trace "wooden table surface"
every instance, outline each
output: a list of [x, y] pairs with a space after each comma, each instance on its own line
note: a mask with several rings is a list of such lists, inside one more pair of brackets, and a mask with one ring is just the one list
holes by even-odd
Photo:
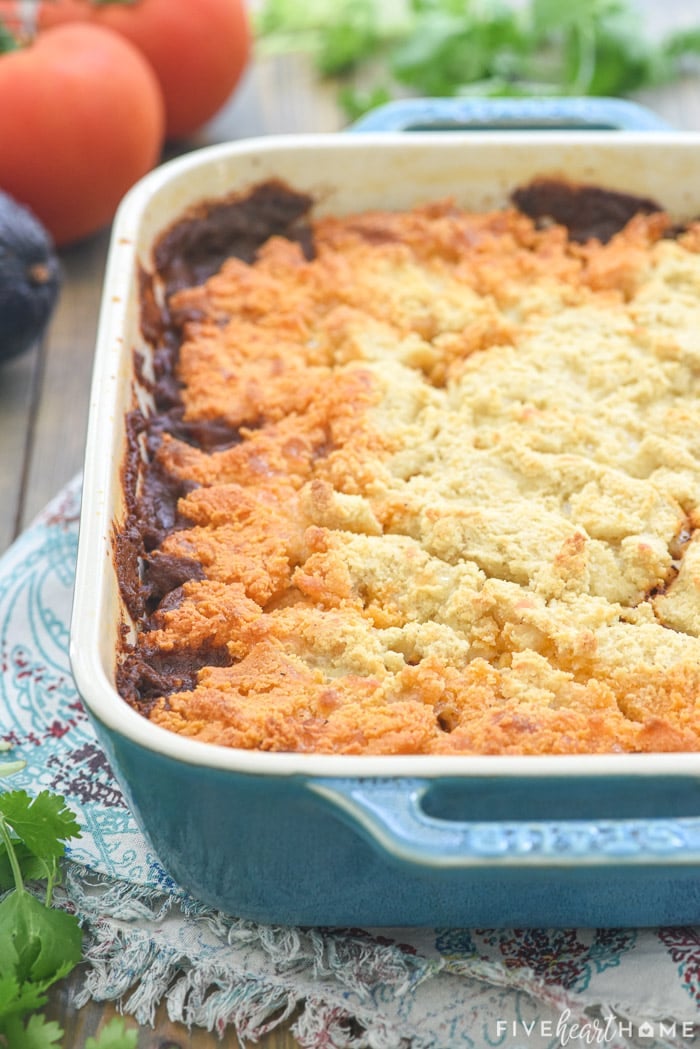
[[[0, 376], [0, 549], [5, 549], [55, 493], [81, 469], [95, 334], [109, 234], [106, 230], [61, 253], [64, 281], [60, 302], [45, 340], [26, 355], [3, 366]], [[335, 88], [318, 84], [304, 60], [297, 56], [283, 56], [255, 61], [231, 102], [189, 148], [224, 140], [274, 133], [325, 132], [342, 128], [345, 122], [335, 103]], [[75, 979], [55, 988], [50, 1007], [51, 1014], [65, 1029], [64, 1047], [79, 1049], [115, 1014], [114, 1006], [93, 1003], [78, 1011], [71, 1005], [70, 992]], [[223, 1040], [210, 1033], [170, 1023], [162, 1007], [157, 1014], [156, 1027], [139, 1029], [138, 1049], [228, 1049], [241, 1044], [232, 1029]], [[637, 96], [676, 128], [700, 130], [700, 78], [688, 77], [681, 83]], [[639, 0], [651, 33], [700, 20], [700, 4], [683, 0]], [[268, 1049], [288, 1049], [297, 1045], [288, 1023], [256, 1044]]]

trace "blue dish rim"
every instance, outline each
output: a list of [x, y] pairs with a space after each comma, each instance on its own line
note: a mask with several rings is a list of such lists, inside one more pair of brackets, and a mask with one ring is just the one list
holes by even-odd
[[672, 131], [670, 125], [649, 108], [625, 99], [602, 97], [576, 97], [486, 98], [415, 98], [394, 100], [371, 110], [346, 129], [352, 132], [491, 130], [575, 130], [620, 131]]

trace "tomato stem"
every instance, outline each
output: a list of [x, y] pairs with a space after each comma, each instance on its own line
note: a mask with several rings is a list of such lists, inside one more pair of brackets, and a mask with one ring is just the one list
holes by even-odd
[[6, 23], [0, 17], [0, 54], [7, 53], [20, 49], [21, 46], [19, 41]]

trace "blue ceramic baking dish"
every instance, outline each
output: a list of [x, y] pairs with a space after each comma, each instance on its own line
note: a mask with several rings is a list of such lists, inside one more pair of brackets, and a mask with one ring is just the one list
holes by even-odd
[[126, 615], [120, 601], [112, 552], [113, 526], [123, 517], [122, 468], [125, 451], [125, 414], [137, 401], [148, 411], [148, 393], [134, 374], [133, 349], [148, 353], [139, 324], [139, 267], [151, 268], [155, 238], [193, 203], [223, 196], [274, 176], [312, 194], [320, 209], [339, 211], [372, 207], [403, 207], [448, 193], [472, 209], [499, 206], [513, 187], [538, 174], [555, 173], [659, 198], [679, 220], [700, 213], [700, 135], [670, 132], [645, 111], [626, 103], [582, 100], [471, 102], [422, 101], [391, 106], [370, 116], [355, 134], [276, 137], [211, 147], [172, 161], [149, 175], [126, 197], [115, 222], [99, 326], [88, 438], [71, 644], [75, 680], [130, 806], [166, 869], [182, 886], [207, 903], [248, 919], [295, 925], [631, 926], [694, 923], [700, 919], [700, 754], [672, 754], [539, 757], [366, 757], [256, 753], [219, 747], [179, 737], [148, 722], [120, 699], [114, 684], [115, 650]]

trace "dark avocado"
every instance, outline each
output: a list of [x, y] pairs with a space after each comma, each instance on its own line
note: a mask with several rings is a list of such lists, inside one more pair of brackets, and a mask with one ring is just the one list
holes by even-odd
[[23, 353], [41, 337], [53, 311], [60, 287], [60, 268], [50, 236], [41, 224], [28, 210], [0, 190], [0, 362]]

